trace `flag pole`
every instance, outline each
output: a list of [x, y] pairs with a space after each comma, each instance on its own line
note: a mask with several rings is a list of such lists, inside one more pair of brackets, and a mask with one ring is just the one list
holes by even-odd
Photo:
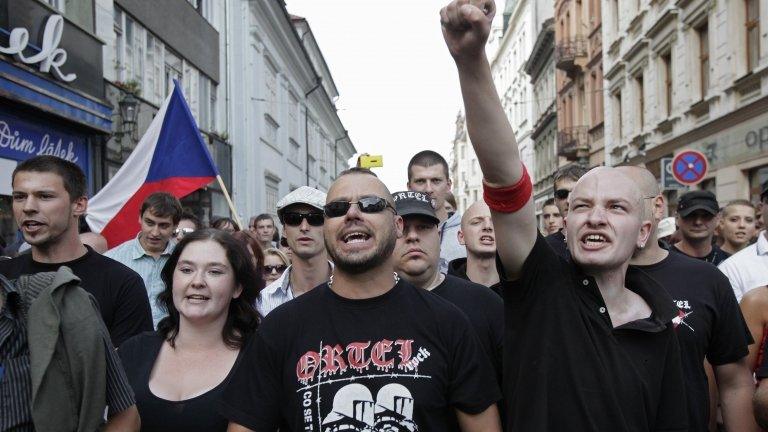
[[240, 229], [246, 229], [242, 224], [238, 214], [233, 203], [226, 187], [220, 174], [216, 176], [216, 178], [221, 188], [225, 198], [230, 208], [232, 214]]

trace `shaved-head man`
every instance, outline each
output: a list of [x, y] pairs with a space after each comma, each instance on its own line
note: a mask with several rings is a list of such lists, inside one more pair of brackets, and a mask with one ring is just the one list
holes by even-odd
[[456, 259], [450, 262], [448, 273], [461, 278], [489, 287], [500, 295], [499, 277], [496, 267], [495, 257], [496, 253], [496, 243], [490, 209], [485, 202], [479, 201], [470, 206], [463, 215], [461, 221], [461, 228], [458, 234], [459, 243], [465, 246], [467, 250], [467, 257]]
[[660, 283], [673, 298], [676, 306], [680, 311], [676, 323], [687, 396], [689, 425], [690, 431], [706, 431], [709, 418], [709, 391], [703, 364], [705, 359], [712, 364], [720, 398], [724, 422], [728, 430], [757, 431], [751, 408], [751, 397], [754, 390], [750, 369], [746, 361], [748, 346], [752, 341], [728, 280], [722, 273], [709, 264], [678, 253], [670, 253], [659, 245], [656, 230], [659, 221], [663, 218], [666, 205], [656, 179], [647, 169], [639, 167], [621, 167], [617, 169], [631, 177], [641, 190], [645, 201], [645, 216], [652, 221], [651, 235], [645, 247], [637, 251], [631, 263], [643, 270]]
[[393, 198], [382, 182], [369, 170], [354, 168], [340, 174], [328, 191], [324, 212], [326, 220], [323, 226], [326, 247], [335, 264], [332, 280], [277, 308], [266, 317], [223, 396], [223, 415], [231, 421], [228, 431], [254, 430], [259, 432], [319, 430], [396, 430], [501, 432], [496, 403], [500, 398], [492, 366], [467, 318], [456, 306], [424, 289], [414, 287], [394, 273], [396, 257], [392, 256], [398, 239], [403, 237], [403, 218], [396, 213]]
[[650, 277], [628, 265], [634, 251], [647, 243], [652, 223], [644, 217], [644, 198], [631, 178], [614, 168], [595, 168], [580, 178], [568, 196], [568, 210], [565, 230], [571, 259], [566, 261], [551, 248], [538, 230], [531, 179], [522, 163], [518, 146], [495, 87], [485, 49], [497, 4], [492, 0], [454, 0], [440, 12], [444, 40], [456, 64], [464, 102], [468, 133], [483, 173], [484, 200], [488, 203], [494, 225], [505, 308], [504, 387], [508, 430], [533, 431], [631, 431], [688, 430], [679, 350], [672, 322], [678, 314], [670, 296]]

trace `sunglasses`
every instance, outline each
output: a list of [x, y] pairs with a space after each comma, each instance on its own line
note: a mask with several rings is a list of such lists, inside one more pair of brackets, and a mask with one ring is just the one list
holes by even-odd
[[290, 226], [298, 226], [302, 224], [302, 220], [306, 219], [307, 223], [311, 226], [315, 226], [316, 227], [324, 225], [324, 218], [323, 213], [317, 212], [304, 213], [294, 212], [285, 212], [283, 215], [283, 223]]
[[263, 265], [263, 269], [262, 269], [264, 274], [270, 274], [274, 272], [281, 273], [283, 273], [287, 268], [287, 266], [283, 264], [279, 265]]
[[324, 207], [324, 212], [327, 217], [332, 218], [344, 216], [349, 210], [352, 204], [357, 204], [361, 212], [366, 213], [378, 213], [389, 207], [396, 212], [386, 199], [373, 196], [360, 198], [357, 202], [343, 201], [336, 201], [328, 203]]
[[554, 192], [555, 199], [556, 198], [562, 200], [567, 199], [570, 193], [570, 191], [566, 189], [559, 189]]

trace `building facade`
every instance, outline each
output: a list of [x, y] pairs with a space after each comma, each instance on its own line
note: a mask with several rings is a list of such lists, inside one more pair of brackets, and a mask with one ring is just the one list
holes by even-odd
[[476, 154], [469, 140], [466, 125], [465, 115], [460, 111], [457, 115], [455, 123], [455, 134], [451, 151], [450, 174], [453, 186], [452, 191], [456, 199], [457, 207], [457, 211], [462, 213], [476, 201], [482, 200], [482, 176]]
[[534, 198], [537, 213], [540, 212], [544, 201], [553, 196], [553, 176], [560, 164], [560, 158], [557, 152], [557, 113], [556, 106], [557, 94], [555, 78], [554, 55], [554, 44], [555, 34], [552, 2], [536, 0], [535, 27], [537, 31], [536, 39], [530, 55], [525, 64], [525, 72], [529, 75], [533, 90], [532, 98], [533, 114], [533, 129], [531, 134], [534, 150]]
[[531, 136], [535, 120], [533, 99], [533, 87], [529, 76], [525, 71], [523, 66], [530, 56], [537, 32], [535, 25], [536, 2], [532, 0], [507, 0], [503, 16], [504, 23], [503, 34], [496, 53], [491, 59], [491, 71], [503, 108], [514, 131], [516, 141], [520, 150], [521, 158], [535, 183], [534, 156], [533, 140]]
[[555, 64], [557, 69], [558, 153], [569, 162], [576, 162], [590, 167], [604, 164], [604, 136], [602, 32], [601, 0], [557, 0], [554, 5], [555, 9]]
[[34, 0], [0, 0], [0, 237], [1, 243], [12, 244], [16, 239], [16, 226], [12, 218], [11, 201], [11, 173], [19, 162], [37, 155], [55, 155], [74, 162], [82, 168], [86, 175], [89, 193], [98, 190], [103, 182], [105, 144], [113, 128], [113, 112], [102, 82], [102, 42], [94, 31], [94, 9], [92, 4], [76, 4], [66, 10], [57, 9], [53, 3]]
[[289, 14], [282, 2], [256, 2], [237, 0], [227, 0], [230, 50], [227, 55], [229, 81], [233, 84], [228, 106], [232, 114], [229, 122], [230, 138], [233, 142], [234, 196], [235, 205], [243, 218], [263, 212], [275, 213], [278, 199], [301, 185], [308, 185], [325, 191], [338, 173], [347, 168], [347, 161], [356, 151], [336, 112], [335, 101], [340, 96], [307, 20]]
[[[739, 198], [757, 200], [760, 184], [768, 179], [768, 30], [768, 8], [762, 0], [737, 0], [722, 2], [706, 0], [603, 0], [607, 23], [603, 28], [606, 87], [605, 104], [610, 114], [606, 120], [606, 158], [610, 165], [643, 163], [661, 179], [663, 171], [669, 173], [671, 157], [683, 150], [698, 150], [708, 158], [709, 172], [696, 187], [713, 191], [721, 202]], [[675, 204], [677, 192], [674, 184], [663, 184], [671, 205]]]

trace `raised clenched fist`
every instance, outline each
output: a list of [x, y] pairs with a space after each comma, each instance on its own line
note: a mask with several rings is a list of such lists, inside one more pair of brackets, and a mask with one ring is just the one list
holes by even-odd
[[496, 9], [494, 0], [454, 0], [449, 4], [441, 9], [440, 13], [443, 36], [451, 54], [458, 63], [484, 54], [485, 44], [488, 38]]

